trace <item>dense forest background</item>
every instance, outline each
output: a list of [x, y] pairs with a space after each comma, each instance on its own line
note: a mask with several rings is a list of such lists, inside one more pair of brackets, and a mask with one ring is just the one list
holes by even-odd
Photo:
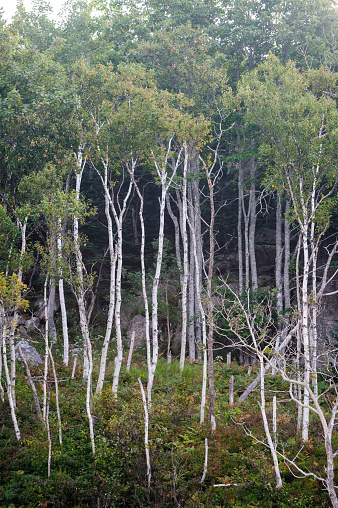
[[335, 472], [338, 438], [336, 431], [337, 395], [337, 286], [338, 78], [337, 72], [338, 12], [330, 2], [316, 0], [228, 1], [67, 1], [56, 22], [48, 2], [36, 0], [30, 12], [19, 2], [11, 23], [0, 14], [0, 460], [0, 506], [195, 507], [261, 506], [338, 507]]

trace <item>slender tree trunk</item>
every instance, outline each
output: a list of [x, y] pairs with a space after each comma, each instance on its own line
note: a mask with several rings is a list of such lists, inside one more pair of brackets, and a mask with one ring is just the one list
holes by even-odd
[[199, 268], [198, 256], [198, 252], [196, 238], [196, 234], [195, 230], [196, 224], [191, 222], [189, 218], [188, 219], [189, 226], [192, 234], [193, 245], [192, 245], [194, 254], [195, 262], [195, 271], [196, 289], [197, 289], [196, 293], [199, 310], [202, 322], [202, 346], [203, 368], [202, 386], [201, 397], [200, 420], [200, 424], [204, 423], [205, 415], [206, 396], [207, 374], [207, 339], [206, 320], [205, 313], [202, 302], [200, 287], [199, 283], [200, 279]]
[[[309, 257], [308, 234], [308, 228], [306, 224], [302, 232], [303, 258], [304, 265], [303, 272], [302, 295], [302, 338], [304, 350], [304, 381], [307, 387], [310, 383], [311, 364], [310, 359], [309, 327], [309, 314], [308, 291], [309, 267]], [[302, 436], [303, 441], [308, 441], [309, 435], [309, 391], [304, 387], [304, 402], [303, 413]]]
[[164, 227], [164, 214], [166, 193], [167, 189], [166, 184], [166, 173], [164, 169], [162, 173], [162, 193], [160, 203], [160, 222], [158, 240], [158, 245], [156, 265], [152, 288], [152, 341], [153, 345], [152, 354], [151, 369], [148, 378], [148, 384], [147, 388], [148, 398], [148, 405], [150, 404], [149, 397], [151, 393], [153, 383], [158, 360], [158, 289], [160, 278], [162, 261], [163, 251]]
[[289, 218], [290, 204], [290, 200], [286, 201], [285, 211], [284, 234], [284, 308], [289, 309], [291, 305], [290, 290], [290, 225]]
[[189, 353], [189, 360], [195, 360], [196, 356], [195, 337], [195, 268], [194, 255], [192, 245], [193, 244], [192, 239], [191, 230], [190, 233], [190, 249], [189, 272], [189, 283], [188, 306], [188, 331]]
[[50, 430], [49, 419], [50, 396], [50, 388], [48, 391], [48, 397], [46, 400], [46, 427], [48, 443], [48, 455], [47, 470], [48, 478], [50, 477], [51, 471], [51, 461], [52, 443]]
[[[123, 206], [118, 215], [112, 200], [110, 202], [111, 208], [114, 216], [117, 229], [117, 244], [116, 248], [117, 252], [116, 288], [115, 319], [115, 323], [117, 346], [117, 355], [115, 359], [115, 366], [113, 380], [112, 391], [114, 395], [117, 395], [120, 371], [123, 359], [123, 349], [121, 325], [121, 312], [122, 292], [121, 294], [122, 286], [122, 273], [123, 257], [122, 253], [123, 241], [123, 220], [127, 205], [131, 192], [133, 183], [131, 178], [130, 180], [129, 186], [125, 197], [123, 201]], [[134, 174], [136, 162], [132, 162], [132, 167], [130, 172]]]
[[[147, 361], [148, 379], [151, 374], [151, 350], [150, 327], [149, 305], [147, 293], [146, 279], [145, 256], [145, 229], [143, 212], [144, 208], [144, 198], [142, 194], [139, 189], [134, 177], [134, 172], [130, 176], [137, 193], [140, 200], [139, 216], [141, 229], [141, 237], [140, 254], [141, 270], [142, 290], [142, 294], [144, 303], [145, 313], [145, 327], [146, 339]], [[149, 411], [151, 408], [151, 387], [148, 382], [148, 393], [147, 391], [148, 399], [148, 405]], [[168, 199], [167, 202], [168, 205]]]
[[[255, 240], [256, 220], [257, 216], [256, 209], [256, 185], [255, 181], [256, 177], [256, 163], [254, 158], [252, 157], [250, 165], [250, 185], [249, 206], [250, 214], [249, 237], [249, 248], [250, 260], [251, 276], [252, 286], [253, 290], [257, 290], [258, 286], [258, 281], [256, 260], [255, 249]], [[253, 150], [255, 144], [255, 140], [251, 138], [251, 149]]]
[[56, 372], [55, 365], [52, 353], [51, 348], [49, 348], [49, 356], [52, 366], [54, 381], [55, 385], [56, 403], [56, 404], [58, 423], [59, 443], [62, 444], [62, 430], [61, 417], [59, 403], [59, 391], [58, 380]]
[[332, 415], [328, 425], [326, 433], [324, 434], [325, 440], [325, 445], [327, 461], [326, 473], [327, 477], [326, 481], [326, 485], [333, 508], [338, 508], [338, 501], [335, 484], [334, 477], [334, 473], [335, 469], [334, 464], [334, 456], [332, 446], [332, 434], [335, 423], [335, 419], [337, 411], [337, 401], [332, 410]]
[[144, 416], [145, 436], [144, 441], [145, 445], [146, 461], [147, 466], [147, 470], [148, 488], [150, 488], [151, 478], [151, 466], [150, 462], [149, 443], [149, 417], [147, 405], [146, 397], [141, 378], [138, 378], [139, 383], [141, 390], [143, 404], [144, 410]]
[[[57, 335], [54, 318], [54, 313], [56, 298], [56, 293], [55, 280], [52, 276], [50, 279], [49, 290], [49, 294], [47, 306], [48, 319], [49, 323], [49, 336], [52, 341], [52, 344], [56, 339]], [[53, 258], [53, 253], [52, 256]]]
[[311, 317], [312, 317], [309, 337], [311, 338], [310, 345], [311, 378], [315, 395], [318, 396], [317, 363], [317, 343], [318, 339], [317, 328], [317, 316], [318, 312], [317, 293], [317, 263], [318, 245], [315, 239], [315, 224], [314, 220], [315, 214], [315, 196], [316, 180], [318, 171], [316, 171], [316, 176], [313, 184], [313, 188], [311, 198], [311, 214], [310, 237], [310, 241], [312, 257], [312, 288]]
[[[10, 373], [11, 387], [11, 399], [15, 409], [16, 407], [16, 396], [15, 392], [16, 376], [16, 367], [15, 346], [14, 339], [19, 315], [17, 307], [15, 306], [13, 320], [12, 318], [9, 333], [9, 342], [11, 365]], [[23, 264], [24, 256], [26, 252], [26, 234], [28, 218], [29, 217], [25, 217], [23, 221], [24, 222], [18, 221], [18, 225], [21, 231], [21, 247], [19, 263], [18, 272], [18, 278], [19, 282], [22, 282], [23, 268]]]
[[283, 295], [282, 272], [282, 260], [283, 256], [282, 239], [282, 211], [281, 196], [279, 191], [277, 194], [276, 227], [276, 247], [275, 270], [275, 280], [277, 292], [277, 310], [279, 314], [283, 311]]
[[153, 155], [155, 165], [158, 177], [160, 178], [161, 184], [160, 213], [160, 218], [157, 255], [155, 272], [153, 280], [152, 291], [152, 356], [150, 372], [149, 371], [147, 388], [148, 398], [148, 406], [151, 410], [151, 393], [156, 369], [158, 361], [158, 290], [162, 264], [163, 251], [164, 231], [165, 213], [166, 196], [173, 179], [176, 174], [177, 168], [180, 162], [181, 152], [180, 150], [174, 167], [172, 167], [172, 174], [168, 180], [167, 169], [168, 159], [171, 149], [172, 139], [171, 137], [166, 148], [166, 155], [164, 160], [159, 164]]
[[44, 372], [43, 395], [43, 419], [46, 423], [47, 413], [47, 394], [48, 388], [47, 383], [48, 379], [48, 370], [49, 348], [49, 325], [47, 305], [47, 293], [48, 277], [47, 273], [44, 285], [44, 299], [45, 321], [45, 347], [44, 368]]
[[[238, 259], [239, 281], [239, 293], [242, 294], [243, 292], [243, 252], [242, 229], [242, 212], [244, 204], [243, 201], [243, 172], [242, 161], [240, 160], [237, 165], [238, 171], [238, 222], [237, 226], [238, 242]], [[239, 132], [237, 130], [237, 141], [238, 153], [241, 153], [242, 151]]]
[[[79, 230], [79, 219], [75, 214], [73, 221], [73, 232], [75, 255], [77, 278], [76, 284], [74, 288], [74, 293], [77, 300], [80, 320], [80, 327], [83, 339], [83, 350], [84, 348], [83, 357], [83, 380], [87, 379], [89, 371], [88, 346], [90, 342], [89, 334], [87, 310], [86, 311], [85, 291], [83, 275], [83, 266], [82, 255], [80, 247]], [[79, 201], [81, 184], [84, 168], [87, 160], [83, 160], [82, 147], [80, 146], [77, 156], [77, 166], [75, 190], [76, 199]]]
[[262, 417], [264, 426], [265, 434], [267, 438], [273, 460], [275, 473], [277, 482], [276, 486], [277, 490], [282, 488], [282, 482], [279, 467], [277, 455], [275, 446], [272, 439], [270, 431], [266, 414], [265, 395], [265, 385], [264, 381], [265, 377], [265, 370], [263, 357], [260, 354], [260, 363], [261, 385], [261, 405], [260, 403]]
[[311, 358], [311, 372], [312, 384], [315, 396], [318, 396], [318, 389], [317, 366], [317, 344], [318, 340], [317, 323], [318, 308], [317, 297], [317, 250], [315, 246], [312, 255], [312, 306], [311, 311], [312, 315], [311, 326], [311, 346], [310, 350]]
[[[114, 242], [112, 220], [110, 215], [109, 198], [106, 191], [105, 192], [105, 213], [107, 221], [108, 233], [108, 244], [110, 259], [110, 279], [109, 302], [106, 331], [101, 353], [100, 367], [96, 390], [96, 394], [100, 393], [103, 387], [105, 375], [107, 358], [113, 323], [115, 307], [116, 276], [117, 249], [114, 249]], [[104, 185], [105, 189], [108, 187], [108, 169], [107, 164], [104, 164]]]
[[128, 372], [130, 371], [132, 356], [134, 347], [135, 335], [135, 331], [133, 331], [132, 334], [130, 342], [129, 352], [128, 357], [126, 369], [126, 372]]
[[0, 306], [2, 322], [2, 346], [3, 362], [6, 378], [8, 399], [13, 423], [16, 437], [19, 442], [21, 437], [15, 410], [15, 406], [12, 395], [12, 391], [11, 378], [7, 363], [6, 342], [7, 328], [6, 321], [6, 317], [4, 311], [3, 312]]
[[213, 344], [214, 322], [213, 310], [212, 293], [212, 284], [214, 261], [214, 251], [215, 247], [214, 230], [215, 213], [214, 198], [214, 190], [210, 172], [209, 173], [206, 167], [206, 174], [209, 190], [210, 210], [209, 239], [209, 258], [208, 267], [207, 290], [208, 335], [208, 371], [209, 393], [209, 414], [212, 430], [216, 430], [215, 409], [215, 394], [214, 385], [213, 362]]
[[[75, 214], [73, 222], [73, 234], [75, 250], [77, 277], [77, 282], [74, 290], [78, 305], [80, 318], [80, 326], [84, 343], [84, 349], [83, 353], [84, 357], [83, 378], [87, 380], [86, 402], [86, 410], [89, 423], [90, 437], [93, 455], [95, 455], [95, 445], [93, 420], [91, 412], [92, 390], [92, 372], [93, 368], [92, 349], [89, 332], [88, 317], [86, 309], [85, 292], [83, 273], [83, 269], [82, 254], [80, 249], [79, 234], [79, 221]], [[81, 182], [86, 160], [83, 161], [82, 148], [80, 147], [77, 157], [76, 188], [75, 191], [77, 200], [80, 200], [80, 192]]]
[[243, 187], [240, 191], [240, 200], [242, 204], [242, 211], [244, 219], [244, 230], [245, 252], [245, 289], [248, 290], [250, 285], [250, 263], [249, 242], [249, 228], [250, 210], [250, 206], [246, 214], [245, 207], [245, 203], [244, 198]]
[[204, 465], [203, 474], [200, 483], [203, 483], [205, 480], [207, 472], [208, 466], [208, 438], [205, 438], [205, 456]]
[[[1, 331], [1, 335], [0, 352], [0, 397], [3, 403], [5, 400], [5, 393], [2, 384], [1, 380], [2, 378], [2, 333]], [[1, 316], [1, 312], [0, 314]], [[1, 330], [1, 326], [0, 328]]]
[[88, 418], [90, 434], [90, 439], [92, 448], [92, 452], [95, 457], [95, 446], [94, 425], [93, 418], [91, 413], [92, 407], [92, 377], [93, 365], [92, 352], [92, 348], [91, 343], [88, 335], [87, 355], [88, 353], [88, 375], [87, 379], [86, 402], [86, 409]]
[[[200, 321], [198, 304], [196, 296], [197, 287], [196, 289], [195, 262], [192, 233], [191, 229], [189, 227], [190, 260], [189, 258], [189, 284], [188, 307], [188, 327], [189, 349], [189, 356], [190, 360], [195, 360], [196, 356], [196, 342], [201, 343], [200, 336], [198, 339], [195, 335], [195, 327], [196, 321]], [[193, 203], [192, 190], [190, 185], [188, 188], [188, 216], [191, 224], [194, 224], [194, 217], [195, 213]]]
[[186, 351], [187, 327], [187, 300], [188, 278], [188, 246], [187, 223], [187, 171], [189, 154], [187, 145], [185, 143], [185, 154], [183, 168], [182, 204], [181, 230], [183, 246], [183, 263], [182, 286], [182, 330], [181, 343], [180, 366], [180, 370], [182, 371], [184, 367]]
[[68, 327], [66, 307], [65, 301], [62, 269], [61, 265], [62, 261], [62, 228], [61, 219], [59, 219], [59, 225], [57, 235], [57, 244], [59, 267], [59, 282], [58, 286], [62, 321], [63, 337], [63, 363], [68, 367], [69, 359], [69, 344]]
[[[281, 197], [280, 192], [277, 192], [276, 224], [276, 247], [275, 270], [275, 281], [277, 293], [277, 305], [276, 305], [278, 316], [278, 330], [276, 340], [276, 348], [278, 349], [281, 337], [282, 330], [281, 319], [281, 314], [283, 310], [283, 294], [282, 271], [282, 259], [283, 255], [282, 240], [282, 208]], [[278, 365], [278, 359], [277, 362]], [[273, 372], [274, 375], [274, 369]]]
[[175, 249], [177, 266], [180, 274], [181, 279], [182, 267], [180, 248], [180, 232], [179, 223], [176, 216], [175, 215], [172, 210], [170, 200], [170, 195], [169, 193], [166, 197], [167, 210], [168, 210], [169, 215], [172, 220], [174, 225], [175, 237]]
[[[196, 277], [196, 260], [195, 263], [195, 290], [201, 294], [203, 289], [202, 285], [203, 267], [203, 246], [201, 222], [199, 179], [197, 176], [200, 171], [199, 156], [196, 150], [195, 151], [190, 158], [190, 166], [189, 171], [194, 176], [191, 182], [191, 210], [193, 217], [193, 222], [195, 229], [195, 236], [197, 252], [198, 274], [198, 283]], [[202, 338], [203, 332], [202, 327], [203, 329], [202, 317], [200, 314], [199, 304], [197, 298], [195, 298], [195, 311], [196, 343], [201, 344], [203, 340]], [[201, 357], [200, 352], [198, 357]]]

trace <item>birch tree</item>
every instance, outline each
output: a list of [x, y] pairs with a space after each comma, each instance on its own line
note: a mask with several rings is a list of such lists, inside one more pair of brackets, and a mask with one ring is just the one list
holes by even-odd
[[[292, 205], [292, 218], [300, 230], [303, 261], [300, 299], [301, 321], [301, 335], [304, 352], [304, 396], [302, 437], [305, 442], [309, 435], [309, 394], [307, 389], [312, 373], [316, 376], [316, 333], [311, 333], [310, 314], [316, 305], [316, 299], [311, 303], [310, 269], [312, 265], [312, 290], [316, 295], [316, 261], [321, 238], [328, 225], [333, 204], [332, 199], [337, 180], [336, 171], [336, 151], [337, 137], [336, 133], [337, 111], [334, 102], [322, 92], [316, 93], [314, 82], [326, 83], [334, 78], [323, 71], [318, 71], [314, 78], [313, 74], [302, 75], [291, 62], [284, 67], [273, 56], [242, 82], [242, 93], [248, 108], [248, 117], [261, 127], [265, 140], [260, 150], [263, 158], [269, 162], [272, 168], [266, 180], [266, 186], [274, 186], [287, 194]], [[311, 322], [316, 323], [315, 317], [317, 310], [313, 310]]]
[[10, 407], [11, 415], [17, 440], [21, 440], [21, 436], [16, 415], [16, 408], [15, 399], [13, 395], [14, 388], [12, 384], [12, 373], [8, 366], [7, 350], [8, 336], [10, 335], [12, 326], [11, 321], [13, 314], [19, 309], [27, 309], [28, 305], [28, 301], [23, 298], [23, 295], [26, 287], [21, 281], [17, 274], [10, 275], [6, 278], [4, 274], [0, 272], [0, 321], [2, 362], [4, 369], [6, 378], [8, 402]]

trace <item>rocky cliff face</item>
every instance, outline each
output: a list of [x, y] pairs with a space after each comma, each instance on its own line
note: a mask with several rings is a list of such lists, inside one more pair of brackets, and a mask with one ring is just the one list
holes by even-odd
[[[259, 283], [261, 287], [274, 287], [275, 283], [275, 267], [276, 245], [276, 237], [275, 230], [267, 228], [261, 228], [256, 235], [256, 257]], [[329, 342], [332, 345], [336, 344], [338, 337], [338, 292], [336, 294], [324, 297], [319, 310], [318, 321], [318, 328], [319, 348], [322, 352], [326, 347]], [[238, 258], [237, 245], [233, 244], [227, 248], [223, 254], [217, 256], [215, 265], [216, 270], [225, 275], [233, 288], [236, 288], [238, 281]], [[326, 292], [330, 293], [338, 290], [338, 277], [328, 285]], [[326, 252], [321, 252], [318, 266], [323, 265], [326, 261]], [[296, 245], [294, 240], [292, 248], [295, 249]], [[320, 269], [318, 275], [320, 278]]]

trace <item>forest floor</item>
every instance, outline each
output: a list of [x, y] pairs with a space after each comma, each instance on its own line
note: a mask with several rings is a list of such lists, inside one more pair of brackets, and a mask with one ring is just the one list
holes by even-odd
[[[56, 348], [54, 352], [59, 382], [59, 392], [62, 427], [62, 446], [59, 442], [53, 374], [49, 375], [50, 386], [51, 472], [48, 478], [47, 466], [49, 446], [46, 432], [42, 428], [35, 412], [32, 395], [22, 366], [18, 364], [18, 373], [16, 385], [17, 414], [22, 437], [20, 443], [16, 440], [7, 401], [0, 403], [0, 508], [39, 507], [135, 507], [206, 507], [322, 507], [331, 506], [323, 484], [311, 478], [297, 478], [284, 463], [280, 462], [284, 489], [277, 491], [272, 459], [268, 448], [256, 442], [254, 436], [264, 441], [262, 419], [258, 403], [259, 393], [255, 391], [242, 406], [229, 406], [229, 379], [232, 374], [235, 380], [235, 401], [257, 374], [255, 366], [249, 378], [247, 366], [228, 365], [221, 360], [215, 362], [216, 413], [217, 429], [213, 433], [208, 423], [200, 425], [199, 420], [202, 367], [199, 362], [187, 363], [181, 375], [177, 360], [169, 365], [162, 357], [158, 364], [153, 391], [153, 408], [150, 414], [149, 447], [152, 478], [148, 489], [144, 437], [144, 413], [138, 377], [146, 384], [146, 363], [142, 350], [134, 354], [131, 370], [127, 373], [125, 367], [121, 370], [118, 398], [114, 399], [111, 392], [113, 361], [109, 362], [104, 390], [93, 402], [96, 453], [95, 460], [92, 455], [85, 404], [86, 385], [82, 380], [81, 364], [76, 368], [75, 379], [71, 379], [72, 365], [65, 367]], [[291, 458], [300, 450], [298, 461], [303, 468], [323, 475], [325, 464], [325, 451], [320, 431], [314, 422], [311, 428], [311, 439], [303, 446], [297, 433], [297, 410], [294, 403], [288, 401], [288, 388], [279, 377], [270, 375], [266, 377], [267, 412], [272, 431], [272, 398], [275, 393], [285, 401], [278, 404], [277, 421], [278, 446]], [[42, 369], [34, 368], [32, 372], [38, 392], [42, 399], [43, 382]], [[208, 470], [201, 484], [205, 459], [205, 441], [208, 437]], [[93, 385], [97, 379], [97, 370], [94, 370]], [[95, 366], [98, 370], [99, 358], [97, 353]]]

